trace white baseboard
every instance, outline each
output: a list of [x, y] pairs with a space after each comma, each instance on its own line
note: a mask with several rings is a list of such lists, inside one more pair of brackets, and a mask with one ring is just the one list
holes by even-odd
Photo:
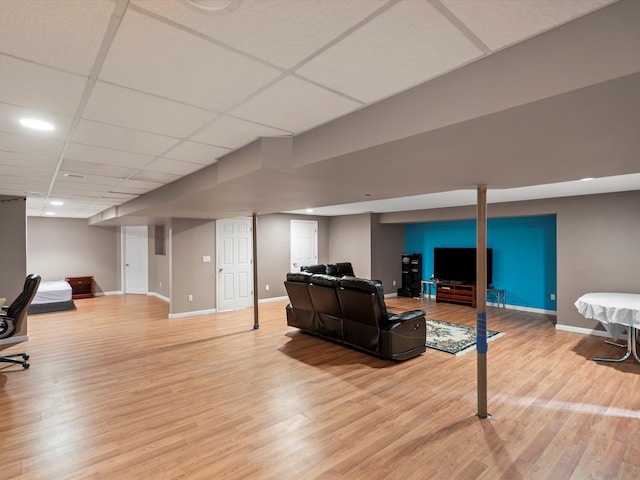
[[95, 296], [102, 296], [117, 295], [121, 295], [124, 293], [121, 291], [111, 291], [109, 292], [97, 292], [96, 291]]
[[215, 313], [218, 311], [215, 309], [206, 309], [208, 310], [193, 311], [189, 312], [185, 312], [173, 314], [169, 314], [168, 318], [172, 319], [189, 317], [193, 316], [206, 315]]
[[[570, 326], [566, 325], [556, 324], [556, 330], [565, 331], [587, 335], [599, 336], [602, 337], [611, 338], [611, 335], [607, 332], [602, 330], [598, 330], [580, 327]], [[625, 333], [620, 335], [620, 338], [627, 338], [627, 334]]]
[[160, 299], [168, 303], [170, 303], [170, 298], [167, 297], [160, 294], [156, 292], [148, 292], [147, 294], [148, 296], [152, 296]]
[[[542, 314], [557, 316], [557, 311], [553, 310], [549, 310], [536, 308], [519, 306], [506, 304], [505, 308], [514, 310], [523, 311]], [[487, 306], [494, 306], [498, 307], [498, 304], [494, 304], [493, 302], [487, 302]], [[499, 308], [503, 308], [500, 305]]]
[[287, 296], [282, 296], [278, 297], [274, 297], [262, 299], [261, 300], [260, 298], [258, 303], [264, 303], [275, 302], [280, 301], [287, 300], [290, 298]]
[[395, 293], [388, 293], [384, 295], [384, 298], [389, 298], [398, 297], [397, 292]]

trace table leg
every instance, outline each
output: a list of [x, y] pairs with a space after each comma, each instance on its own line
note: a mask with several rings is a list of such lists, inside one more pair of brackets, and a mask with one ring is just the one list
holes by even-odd
[[[627, 351], [624, 356], [618, 359], [605, 358], [599, 357], [594, 357], [594, 361], [617, 362], [622, 362], [628, 359], [632, 355], [640, 364], [640, 359], [637, 350], [636, 340], [637, 336], [637, 329], [633, 327], [629, 327], [628, 341], [627, 346]], [[623, 346], [618, 344], [613, 344], [617, 346]]]

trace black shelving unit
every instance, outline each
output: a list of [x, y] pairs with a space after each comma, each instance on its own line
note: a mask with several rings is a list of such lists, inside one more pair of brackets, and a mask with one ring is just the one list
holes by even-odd
[[402, 259], [402, 285], [397, 292], [398, 296], [409, 297], [421, 297], [422, 265], [422, 254], [418, 253], [414, 253], [412, 254], [403, 254]]

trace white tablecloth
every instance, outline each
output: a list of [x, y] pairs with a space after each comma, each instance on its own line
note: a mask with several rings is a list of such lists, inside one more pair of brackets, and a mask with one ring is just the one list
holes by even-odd
[[575, 303], [578, 310], [585, 318], [592, 318], [601, 322], [609, 334], [616, 340], [617, 340], [628, 327], [640, 328], [640, 294], [600, 292], [595, 293], [588, 293], [580, 297]]

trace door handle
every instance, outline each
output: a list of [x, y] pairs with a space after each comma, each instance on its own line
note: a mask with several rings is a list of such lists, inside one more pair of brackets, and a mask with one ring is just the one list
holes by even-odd
[[221, 273], [223, 270], [223, 268], [219, 268], [218, 272]]

